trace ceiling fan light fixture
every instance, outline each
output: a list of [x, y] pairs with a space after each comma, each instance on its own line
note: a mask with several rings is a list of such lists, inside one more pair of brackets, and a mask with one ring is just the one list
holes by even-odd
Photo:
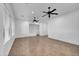
[[58, 13], [54, 13], [55, 10], [56, 12], [56, 9], [50, 10], [51, 7], [49, 5], [48, 9], [49, 9], [47, 12], [45, 11], [42, 12], [46, 14], [41, 17], [43, 17], [47, 15], [48, 15], [49, 19], [51, 16], [52, 15], [58, 15]]
[[35, 24], [40, 24], [37, 22], [32, 22]]
[[33, 23], [38, 23], [39, 21], [40, 20], [36, 19], [36, 17], [33, 17]]
[[48, 9], [52, 8], [50, 7], [49, 5]]

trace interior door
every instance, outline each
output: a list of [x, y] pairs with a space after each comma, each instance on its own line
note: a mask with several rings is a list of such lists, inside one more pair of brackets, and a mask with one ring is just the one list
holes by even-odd
[[35, 37], [38, 33], [39, 35], [39, 25], [35, 24], [29, 24], [29, 29], [30, 35], [34, 35]]

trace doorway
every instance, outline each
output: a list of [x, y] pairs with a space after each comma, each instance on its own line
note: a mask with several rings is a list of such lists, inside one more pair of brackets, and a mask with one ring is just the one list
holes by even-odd
[[30, 35], [37, 36], [39, 36], [39, 24], [29, 24], [29, 31]]

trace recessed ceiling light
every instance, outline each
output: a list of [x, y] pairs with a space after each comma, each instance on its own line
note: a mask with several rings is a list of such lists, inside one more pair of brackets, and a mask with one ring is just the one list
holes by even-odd
[[34, 14], [34, 11], [32, 11], [32, 14]]

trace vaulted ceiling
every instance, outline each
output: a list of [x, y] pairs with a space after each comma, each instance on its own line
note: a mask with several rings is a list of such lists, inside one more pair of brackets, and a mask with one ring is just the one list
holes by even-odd
[[33, 20], [33, 16], [36, 16], [38, 19], [43, 20], [50, 19], [46, 16], [44, 17], [40, 17], [44, 15], [45, 14], [41, 12], [45, 11], [49, 11], [48, 10], [49, 5], [51, 8], [51, 10], [55, 8], [58, 10], [54, 11], [60, 14], [58, 15], [55, 16], [55, 15], [50, 18], [52, 19], [59, 16], [67, 14], [73, 12], [77, 10], [79, 10], [79, 4], [77, 3], [14, 3], [12, 4], [13, 10], [17, 19], [19, 20], [23, 20], [32, 21]]

